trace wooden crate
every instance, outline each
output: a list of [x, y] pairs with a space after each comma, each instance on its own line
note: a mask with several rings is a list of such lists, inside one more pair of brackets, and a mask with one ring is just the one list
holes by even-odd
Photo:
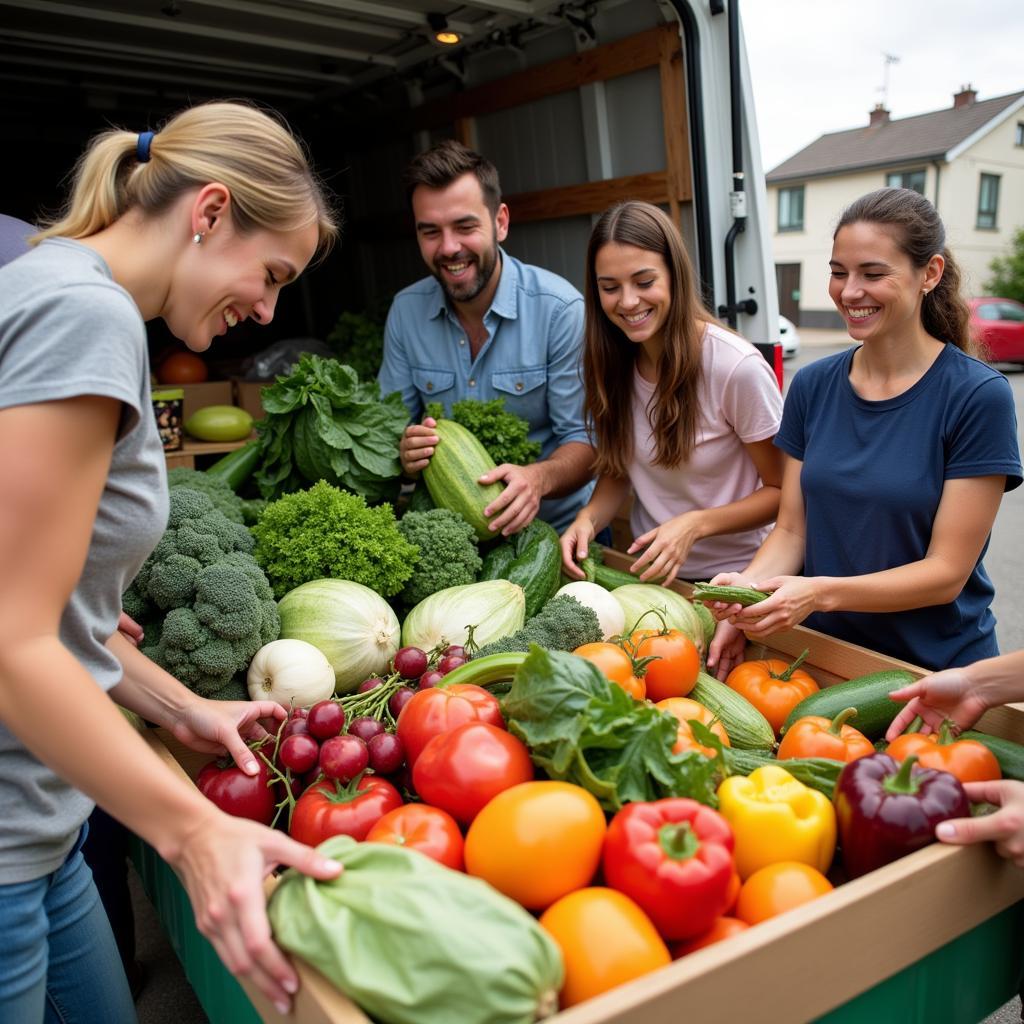
[[[851, 1024], [976, 1021], [1016, 993], [1024, 943], [1024, 872], [995, 853], [990, 844], [962, 847], [936, 844], [844, 885], [817, 900], [551, 1018], [559, 1024], [678, 1024], [686, 1019], [706, 1024], [733, 1024], [756, 1017], [760, 1024], [793, 1024], [810, 1021]], [[750, 656], [784, 656], [791, 659], [807, 648], [810, 652], [804, 664], [822, 686], [887, 668], [904, 667], [919, 677], [925, 670], [801, 627], [775, 634], [770, 645], [751, 646]], [[311, 967], [298, 964], [302, 987], [292, 1019], [303, 1024], [369, 1024], [364, 1014]], [[1012, 705], [987, 712], [978, 727], [992, 734], [1024, 743], [1024, 705]], [[170, 736], [149, 739], [175, 769], [193, 775], [207, 758], [182, 749]], [[263, 1022], [284, 1020], [249, 984], [243, 985]], [[618, 569], [628, 565], [629, 559], [612, 552], [606, 561]], [[675, 584], [677, 591], [689, 593], [688, 585]]]

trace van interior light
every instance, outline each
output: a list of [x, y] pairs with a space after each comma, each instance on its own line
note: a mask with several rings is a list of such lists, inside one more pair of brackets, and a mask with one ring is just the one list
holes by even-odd
[[442, 45], [457, 45], [461, 40], [461, 36], [449, 27], [446, 16], [440, 13], [434, 12], [427, 14], [427, 21], [433, 33], [434, 39]]

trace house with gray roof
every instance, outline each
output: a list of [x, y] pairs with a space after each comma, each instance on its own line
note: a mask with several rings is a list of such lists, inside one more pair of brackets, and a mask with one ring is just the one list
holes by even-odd
[[962, 266], [967, 294], [983, 294], [990, 259], [1007, 251], [1013, 232], [1024, 224], [1024, 91], [980, 101], [974, 89], [967, 85], [954, 95], [950, 108], [894, 120], [881, 104], [871, 111], [867, 126], [824, 135], [770, 171], [766, 176], [780, 312], [799, 324], [810, 327], [843, 326], [827, 294], [831, 236], [842, 209], [859, 196], [885, 185], [915, 188], [935, 203], [946, 226], [949, 245]]

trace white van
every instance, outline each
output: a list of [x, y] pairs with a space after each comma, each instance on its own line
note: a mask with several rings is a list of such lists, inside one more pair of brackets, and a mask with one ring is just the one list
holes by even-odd
[[616, 200], [632, 197], [658, 202], [678, 220], [695, 261], [710, 308], [755, 343], [778, 339], [778, 313], [749, 77], [736, 0], [383, 0], [169, 0], [142, 6], [130, 0], [0, 0], [0, 57], [8, 71], [0, 80], [0, 129], [17, 161], [7, 161], [9, 212], [28, 218], [58, 201], [57, 183], [92, 133], [110, 123], [145, 129], [188, 102], [217, 97], [249, 97], [280, 110], [304, 137], [345, 205], [346, 226], [342, 250], [281, 309], [285, 316], [275, 330], [323, 337], [340, 311], [378, 305], [422, 273], [400, 183], [401, 170], [413, 154], [441, 137], [456, 136], [486, 154], [499, 168], [512, 219], [508, 251], [582, 285], [585, 247], [594, 216]]

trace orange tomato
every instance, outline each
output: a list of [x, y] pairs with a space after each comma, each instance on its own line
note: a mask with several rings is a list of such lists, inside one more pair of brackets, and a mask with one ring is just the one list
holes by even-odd
[[674, 960], [697, 950], [724, 940], [748, 929], [749, 925], [745, 922], [733, 917], [723, 916], [717, 918], [710, 929], [701, 935], [689, 940], [672, 944], [669, 948]]
[[638, 679], [634, 673], [634, 661], [628, 652], [618, 645], [610, 642], [597, 642], [584, 645], [576, 649], [573, 653], [591, 662], [611, 681], [618, 685], [637, 700], [642, 700], [646, 695], [646, 688], [642, 679]]
[[847, 762], [873, 754], [875, 749], [871, 741], [851, 725], [846, 724], [847, 719], [856, 715], [854, 707], [843, 710], [834, 720], [819, 716], [807, 716], [799, 718], [788, 728], [779, 745], [777, 759], [820, 757]]
[[689, 721], [695, 719], [709, 728], [721, 741], [724, 747], [731, 746], [726, 730], [714, 713], [696, 701], [683, 697], [675, 697], [658, 701], [655, 705], [659, 710], [673, 715], [678, 721], [678, 732], [676, 742], [672, 749], [672, 753], [679, 753], [685, 750], [694, 750], [708, 757], [714, 757], [717, 753], [713, 748], [701, 744], [694, 738]]
[[542, 910], [566, 894], [589, 884], [598, 869], [607, 825], [604, 814], [596, 799], [581, 787], [558, 781], [535, 781], [516, 785], [497, 795], [477, 814], [467, 833], [464, 852], [467, 873], [484, 879], [497, 889], [529, 909]]
[[735, 911], [736, 917], [750, 925], [756, 924], [808, 902], [832, 890], [833, 886], [822, 873], [804, 863], [792, 861], [782, 861], [762, 868], [751, 874], [741, 887]]
[[742, 880], [739, 874], [734, 870], [727, 894], [728, 901], [725, 913], [727, 915], [732, 914], [735, 909], [736, 904], [742, 884]]
[[540, 918], [540, 923], [554, 939], [562, 953], [565, 970], [565, 979], [560, 998], [560, 1007], [569, 1007], [670, 963], [669, 951], [650, 920], [637, 904], [621, 892], [603, 887], [592, 887], [571, 892], [547, 909]]
[[748, 700], [767, 719], [778, 737], [785, 720], [796, 705], [805, 698], [819, 689], [818, 685], [810, 675], [799, 667], [808, 652], [805, 652], [791, 664], [778, 659], [767, 659], [747, 661], [736, 666], [726, 678], [726, 684]]
[[642, 630], [630, 635], [630, 644], [637, 659], [655, 658], [646, 665], [642, 676], [648, 699], [655, 702], [676, 697], [685, 697], [695, 686], [700, 668], [700, 654], [691, 639], [679, 630], [660, 631]]
[[970, 739], [953, 740], [947, 729], [939, 734], [906, 733], [893, 740], [886, 749], [886, 753], [898, 761], [902, 761], [912, 754], [917, 755], [919, 765], [926, 768], [941, 770], [951, 773], [962, 782], [974, 782], [996, 780], [1002, 777], [999, 763], [992, 752], [981, 742]]

